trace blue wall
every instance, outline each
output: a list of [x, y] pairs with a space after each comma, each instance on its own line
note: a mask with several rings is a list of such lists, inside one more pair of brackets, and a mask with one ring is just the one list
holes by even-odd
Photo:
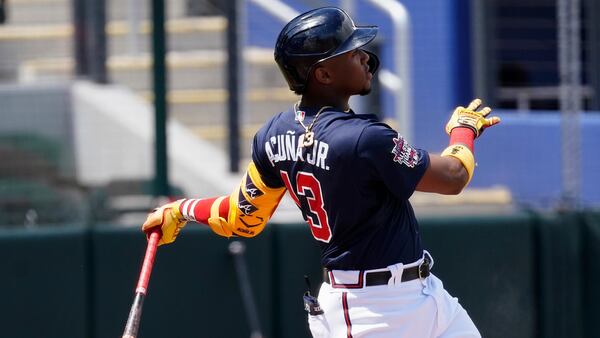
[[[448, 138], [444, 131], [444, 126], [453, 108], [458, 105], [466, 105], [472, 97], [472, 64], [470, 56], [470, 17], [468, 0], [427, 1], [420, 0], [403, 0], [411, 18], [412, 59], [411, 63], [413, 99], [414, 145], [438, 153], [446, 147]], [[515, 199], [520, 203], [536, 206], [555, 206], [561, 194], [560, 115], [556, 112], [536, 112], [528, 116], [522, 116], [510, 111], [504, 111], [499, 113], [503, 119], [502, 125], [487, 132], [476, 144], [478, 167], [471, 186], [475, 187], [506, 186], [511, 190]], [[600, 113], [586, 113], [582, 120], [582, 198], [586, 205], [600, 205], [600, 160], [596, 149], [600, 148]], [[381, 55], [382, 67], [394, 70], [391, 40], [393, 36], [390, 19], [365, 1], [356, 0], [355, 20], [357, 24], [376, 24], [381, 28], [378, 37], [382, 47]], [[278, 33], [283, 24], [253, 5], [248, 5], [249, 44], [272, 48]], [[322, 1], [295, 0], [286, 2], [299, 11], [308, 10], [307, 3], [315, 5], [339, 5], [340, 1]], [[393, 117], [394, 98], [389, 95], [383, 95], [383, 117]]]
[[[475, 149], [478, 165], [472, 185], [478, 187], [487, 187], [495, 185], [503, 185], [509, 187], [518, 201], [525, 204], [545, 207], [556, 206], [560, 197], [562, 181], [561, 174], [561, 146], [560, 115], [556, 112], [539, 112], [521, 116], [509, 111], [501, 111], [497, 113], [502, 119], [502, 123], [486, 132], [476, 143]], [[581, 164], [582, 200], [588, 206], [600, 206], [600, 156], [598, 156], [598, 147], [600, 143], [600, 114], [588, 112], [581, 119]]]

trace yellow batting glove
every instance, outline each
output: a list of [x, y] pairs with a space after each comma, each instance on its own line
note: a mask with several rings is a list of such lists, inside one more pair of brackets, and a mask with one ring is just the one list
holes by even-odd
[[185, 226], [187, 221], [184, 219], [180, 211], [180, 206], [183, 200], [177, 200], [179, 201], [172, 202], [155, 209], [150, 213], [142, 226], [142, 230], [146, 232], [155, 227], [160, 227], [162, 232], [162, 236], [158, 244], [159, 245], [168, 244], [174, 242], [181, 229]]
[[482, 102], [480, 99], [475, 99], [465, 108], [460, 106], [455, 109], [450, 119], [446, 125], [446, 131], [449, 136], [453, 128], [460, 127], [467, 127], [474, 131], [476, 138], [487, 128], [497, 124], [500, 122], [500, 118], [495, 116], [488, 118], [487, 117], [493, 109], [485, 107], [478, 111], [476, 110], [481, 106]]

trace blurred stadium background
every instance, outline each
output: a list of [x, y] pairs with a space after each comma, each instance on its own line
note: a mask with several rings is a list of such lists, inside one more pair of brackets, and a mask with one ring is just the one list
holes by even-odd
[[[593, 321], [600, 316], [600, 268], [594, 259], [600, 257], [600, 69], [600, 3], [595, 0], [332, 0], [0, 0], [0, 269], [2, 337], [114, 337], [121, 333], [129, 308], [145, 242], [138, 229], [148, 210], [170, 198], [214, 196], [231, 192], [247, 163], [253, 134], [269, 116], [287, 108], [299, 98], [289, 91], [273, 59], [273, 44], [280, 29], [294, 13], [330, 4], [347, 9], [359, 24], [378, 24], [381, 32], [371, 47], [381, 56], [382, 64], [373, 95], [352, 100], [358, 111], [373, 112], [403, 132], [414, 145], [438, 153], [448, 142], [443, 127], [452, 109], [479, 96], [502, 117], [502, 124], [476, 143], [477, 174], [462, 195], [446, 197], [417, 193], [411, 198], [422, 224], [425, 242], [437, 261], [435, 271], [467, 308], [485, 337], [599, 337]], [[201, 227], [190, 225], [175, 245], [160, 248], [142, 323], [141, 337], [247, 337], [251, 333], [226, 239], [218, 238]], [[318, 251], [293, 204], [285, 199], [267, 232], [248, 242], [246, 257], [262, 330], [265, 337], [308, 337], [301, 297], [305, 288], [302, 276], [308, 273], [315, 284], [320, 281]]]

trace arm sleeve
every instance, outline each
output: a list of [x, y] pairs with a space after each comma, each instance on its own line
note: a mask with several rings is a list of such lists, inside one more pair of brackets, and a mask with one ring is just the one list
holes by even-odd
[[414, 192], [416, 187], [429, 165], [429, 155], [426, 151], [412, 147], [400, 134], [385, 124], [379, 123], [375, 123], [365, 127], [359, 138], [357, 144], [357, 155], [360, 161], [364, 163], [366, 167], [374, 177], [378, 177], [395, 196], [400, 199], [408, 199]]
[[251, 162], [240, 184], [230, 195], [213, 198], [184, 200], [179, 207], [182, 215], [186, 220], [200, 222], [206, 224], [217, 234], [224, 237], [230, 237], [234, 235], [245, 237], [254, 237], [261, 232], [279, 204], [282, 197], [285, 192], [285, 188], [270, 188], [264, 183], [253, 162]]
[[[254, 237], [261, 232], [279, 204], [285, 192], [285, 187], [272, 162], [272, 152], [269, 146], [266, 131], [271, 123], [267, 123], [255, 136], [252, 145], [252, 160], [238, 187], [230, 195], [211, 199], [202, 200], [187, 209], [193, 209], [192, 218], [208, 225], [217, 234], [226, 237], [235, 235], [245, 237]], [[182, 214], [186, 217], [187, 210], [185, 207]]]

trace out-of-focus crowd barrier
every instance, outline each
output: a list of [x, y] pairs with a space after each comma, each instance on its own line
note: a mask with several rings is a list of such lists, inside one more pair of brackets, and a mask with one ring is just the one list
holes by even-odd
[[[523, 213], [507, 216], [421, 219], [421, 231], [425, 245], [435, 259], [434, 273], [442, 279], [450, 293], [459, 298], [485, 337], [596, 337], [595, 319], [600, 318], [600, 265], [596, 261], [600, 256], [600, 213], [580, 213], [550, 214]], [[90, 227], [71, 225], [33, 229], [0, 229], [0, 289], [2, 293], [0, 316], [2, 337], [119, 337], [126, 321], [145, 248], [145, 239], [138, 229], [99, 224]], [[144, 308], [140, 337], [250, 337], [250, 330], [232, 258], [227, 251], [230, 240], [218, 237], [202, 226], [189, 224], [175, 244], [159, 248]], [[305, 224], [272, 224], [257, 238], [246, 240], [246, 261], [261, 327], [266, 337], [310, 337], [303, 312], [302, 293], [307, 289], [303, 275], [309, 275], [315, 289], [322, 277], [317, 245]]]

